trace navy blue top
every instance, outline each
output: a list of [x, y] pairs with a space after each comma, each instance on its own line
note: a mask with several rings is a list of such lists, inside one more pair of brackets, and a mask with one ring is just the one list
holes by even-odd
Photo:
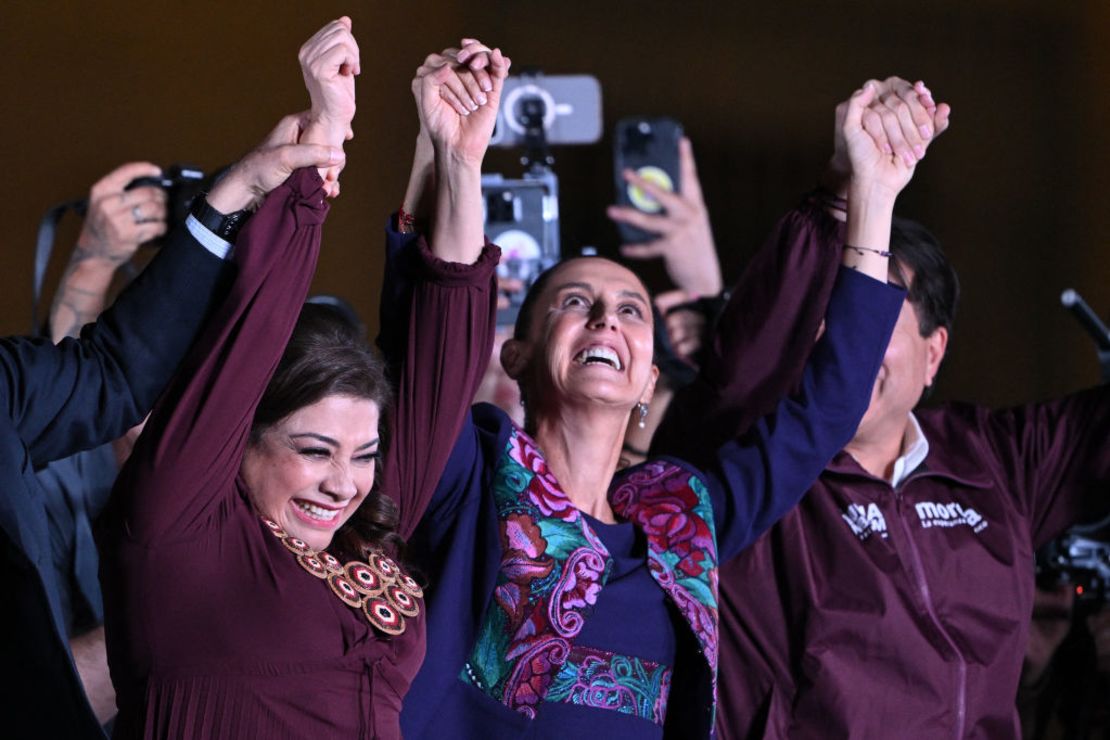
[[[784, 401], [743, 438], [726, 443], [703, 470], [673, 458], [653, 461], [619, 472], [610, 485], [610, 501], [629, 521], [609, 526], [580, 514], [576, 519], [585, 541], [568, 558], [556, 553], [568, 526], [557, 489], [547, 501], [538, 500], [559, 487], [532, 443], [499, 409], [482, 403], [474, 407], [461, 432], [428, 513], [410, 544], [420, 554], [429, 577], [427, 657], [405, 701], [401, 724], [406, 738], [439, 737], [448, 727], [452, 737], [510, 738], [525, 737], [706, 737], [711, 733], [716, 678], [716, 562], [734, 555], [794, 506], [834, 454], [848, 442], [869, 402], [872, 385], [904, 297], [903, 290], [842, 269], [829, 307], [826, 331], [814, 352], [798, 395]], [[607, 711], [637, 690], [663, 671], [664, 711], [653, 720], [649, 711]], [[571, 610], [583, 619], [579, 626], [555, 625], [561, 649], [542, 653], [536, 642], [551, 626], [545, 619], [574, 621]], [[588, 691], [566, 695], [571, 666], [592, 681]], [[601, 576], [574, 557], [586, 551], [608, 557]], [[556, 600], [521, 623], [512, 619], [548, 596]], [[593, 653], [602, 655], [596, 675], [583, 669]], [[533, 680], [546, 669], [556, 671], [551, 683]], [[489, 646], [507, 644], [506, 655], [488, 655]], [[684, 526], [709, 535], [684, 539]], [[512, 626], [512, 636], [496, 635], [498, 624]], [[630, 664], [637, 682], [616, 670]], [[528, 685], [547, 693], [529, 698]], [[551, 585], [551, 562], [560, 581]], [[519, 576], [530, 567], [536, 576]]]

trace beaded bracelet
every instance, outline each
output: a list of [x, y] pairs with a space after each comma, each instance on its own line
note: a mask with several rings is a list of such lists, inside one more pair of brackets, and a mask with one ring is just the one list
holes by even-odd
[[881, 257], [888, 258], [892, 256], [892, 252], [872, 248], [862, 247], [858, 247], [853, 245], [845, 244], [843, 248], [853, 250], [862, 256], [867, 252], [870, 252], [876, 254]]

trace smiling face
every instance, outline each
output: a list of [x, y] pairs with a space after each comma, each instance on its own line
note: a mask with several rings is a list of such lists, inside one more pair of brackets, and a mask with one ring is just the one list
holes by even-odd
[[565, 404], [603, 404], [627, 412], [639, 402], [650, 402], [658, 370], [653, 364], [653, 332], [651, 307], [646, 289], [633, 272], [614, 262], [600, 258], [580, 258], [563, 263], [548, 276], [527, 318], [531, 321], [521, 337], [505, 342], [501, 359], [509, 375], [522, 381], [533, 412]]
[[317, 402], [302, 408], [267, 428], [247, 449], [241, 469], [253, 505], [264, 516], [278, 523], [289, 535], [300, 538], [317, 551], [327, 548], [338, 528], [348, 520], [367, 496], [374, 482], [379, 444], [379, 408], [374, 401], [345, 395], [330, 395]]

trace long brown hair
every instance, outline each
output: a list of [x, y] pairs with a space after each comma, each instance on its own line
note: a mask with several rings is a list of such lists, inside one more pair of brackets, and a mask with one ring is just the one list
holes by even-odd
[[[251, 444], [257, 443], [268, 429], [298, 410], [332, 395], [343, 395], [372, 401], [378, 406], [380, 420], [387, 418], [392, 399], [392, 392], [381, 362], [361, 335], [360, 330], [332, 306], [309, 304], [303, 307], [288, 344], [255, 412], [250, 435]], [[398, 557], [403, 555], [404, 540], [396, 531], [399, 515], [395, 501], [380, 493], [381, 465], [388, 438], [384, 425], [379, 431], [380, 440], [378, 462], [372, 489], [358, 509], [336, 534], [332, 547], [351, 556], [365, 556], [367, 549], [383, 546]]]

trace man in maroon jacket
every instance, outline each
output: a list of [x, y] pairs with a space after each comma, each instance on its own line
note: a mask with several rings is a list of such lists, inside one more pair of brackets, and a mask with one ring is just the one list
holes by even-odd
[[[958, 293], [956, 275], [927, 230], [910, 222], [896, 221], [891, 237], [892, 264], [910, 290], [874, 388], [872, 402], [854, 439], [831, 463], [802, 503], [721, 572], [720, 737], [910, 737], [1017, 737], [1020, 732], [1014, 705], [1032, 608], [1034, 549], [1075, 520], [1082, 505], [1110, 476], [1110, 393], [1099, 388], [1056, 401], [997, 412], [965, 403], [913, 410], [935, 377], [944, 356]], [[783, 220], [738, 284], [698, 381], [678, 395], [653, 444], [654, 450], [692, 455], [715, 435], [747, 426], [794, 385], [821, 323], [843, 241], [841, 142], [837, 143], [823, 195], [812, 195]], [[910, 151], [919, 158], [946, 123], [946, 108], [934, 104], [926, 89], [891, 78], [873, 107], [895, 157]], [[907, 103], [912, 116], [888, 115], [898, 102]]]

